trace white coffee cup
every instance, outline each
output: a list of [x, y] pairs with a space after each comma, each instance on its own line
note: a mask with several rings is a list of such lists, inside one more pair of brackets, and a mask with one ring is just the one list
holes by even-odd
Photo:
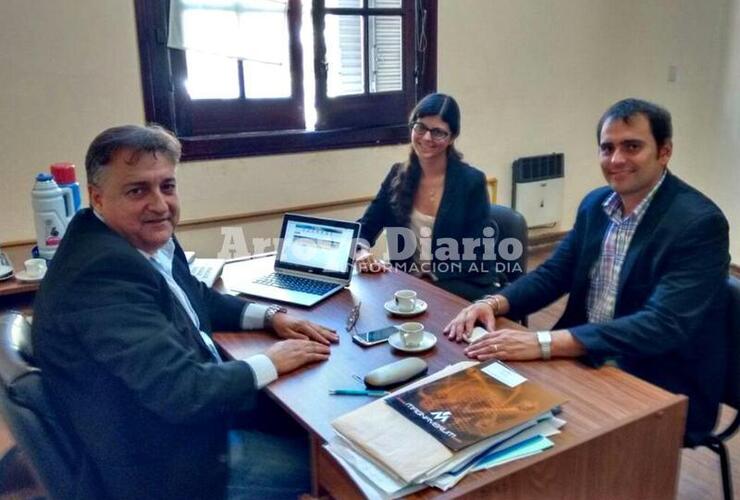
[[400, 325], [399, 330], [400, 335], [405, 347], [418, 347], [422, 342], [424, 335], [424, 325], [417, 322], [408, 322]]
[[394, 293], [394, 298], [396, 309], [400, 312], [410, 312], [414, 311], [416, 304], [417, 293], [412, 290], [399, 290]]
[[45, 273], [47, 269], [47, 264], [45, 259], [41, 258], [33, 258], [27, 260], [24, 262], [26, 274], [32, 278], [37, 278], [42, 277]]

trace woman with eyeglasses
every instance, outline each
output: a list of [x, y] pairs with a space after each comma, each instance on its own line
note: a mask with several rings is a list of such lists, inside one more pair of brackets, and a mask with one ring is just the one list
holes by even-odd
[[383, 229], [387, 229], [388, 245], [392, 265], [408, 273], [429, 279], [442, 288], [471, 300], [491, 292], [497, 275], [482, 258], [484, 250], [483, 240], [487, 238], [492, 243], [492, 229], [484, 230], [489, 223], [490, 204], [485, 175], [480, 171], [462, 161], [462, 154], [453, 146], [460, 132], [460, 111], [457, 102], [449, 95], [435, 93], [424, 97], [413, 110], [410, 117], [411, 151], [407, 161], [393, 165], [376, 196], [361, 219], [361, 242], [356, 254], [357, 264], [361, 272], [380, 272], [389, 270], [390, 266], [374, 256], [369, 250]]

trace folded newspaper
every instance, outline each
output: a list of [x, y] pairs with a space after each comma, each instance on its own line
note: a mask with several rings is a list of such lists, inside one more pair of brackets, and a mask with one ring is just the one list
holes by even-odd
[[[468, 473], [542, 451], [553, 444], [547, 437], [557, 433], [565, 422], [554, 417], [549, 410], [563, 403], [566, 399], [528, 381], [509, 388], [495, 380], [490, 381], [480, 375], [493, 372], [475, 362], [460, 362], [416, 382], [381, 400], [376, 401], [336, 419], [332, 424], [338, 436], [326, 445], [327, 449], [365, 491], [377, 491], [377, 498], [392, 498], [406, 494], [429, 485], [445, 490], [453, 486]], [[429, 423], [442, 420], [439, 416], [447, 416], [446, 423], [452, 426], [455, 413], [463, 417], [459, 423], [467, 430], [458, 435], [465, 438], [465, 445], [453, 440], [451, 447], [439, 427]], [[429, 395], [441, 390], [445, 397], [443, 410], [428, 397], [427, 405], [416, 406], [417, 411], [401, 413], [393, 407], [406, 401], [420, 401], [414, 395]], [[450, 384], [464, 387], [459, 397], [451, 397]], [[465, 380], [477, 388], [472, 397]], [[430, 434], [429, 429], [436, 429], [437, 435]], [[471, 424], [474, 419], [480, 420], [480, 424]], [[485, 398], [477, 392], [489, 393]], [[477, 431], [470, 434], [471, 425]]]

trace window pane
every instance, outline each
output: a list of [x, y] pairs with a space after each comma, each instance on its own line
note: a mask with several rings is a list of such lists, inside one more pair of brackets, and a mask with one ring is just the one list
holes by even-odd
[[245, 88], [245, 96], [248, 98], [278, 98], [291, 97], [291, 79], [290, 68], [288, 64], [278, 65], [266, 63], [243, 61]]
[[285, 1], [274, 1], [242, 0], [238, 2], [184, 2], [179, 25], [175, 24], [181, 37], [173, 47], [187, 49], [187, 61], [189, 76], [187, 87], [192, 98], [239, 98], [238, 59], [243, 60], [245, 89], [243, 93], [246, 97], [259, 98], [290, 97], [291, 93], [290, 55], [288, 21]]
[[327, 15], [324, 34], [326, 46], [327, 76], [327, 96], [332, 97], [364, 93], [363, 34], [362, 16]]
[[325, 0], [325, 8], [362, 8], [362, 0]]
[[252, 56], [243, 61], [245, 93], [246, 98], [266, 98], [289, 97], [291, 93], [291, 83], [289, 33], [285, 14], [270, 12], [248, 12], [240, 16], [240, 42], [245, 51]]
[[188, 50], [186, 54], [186, 60], [188, 75], [185, 84], [188, 93], [191, 99], [231, 99], [239, 97], [239, 91], [238, 68], [236, 60], [224, 57], [211, 55], [200, 52]]
[[402, 0], [368, 0], [368, 8], [401, 8]]
[[369, 49], [370, 81], [370, 92], [378, 92], [399, 91], [403, 89], [402, 78], [402, 18], [398, 16], [370, 16], [368, 26], [370, 45]]

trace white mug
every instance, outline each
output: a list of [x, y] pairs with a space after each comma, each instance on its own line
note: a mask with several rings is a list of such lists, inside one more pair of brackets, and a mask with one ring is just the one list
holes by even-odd
[[424, 325], [417, 322], [408, 322], [400, 325], [399, 328], [400, 335], [404, 345], [407, 347], [418, 347], [422, 342], [424, 335]]
[[394, 298], [396, 309], [400, 312], [410, 312], [414, 311], [416, 305], [416, 301], [417, 293], [412, 290], [399, 290], [394, 293]]
[[26, 260], [24, 263], [26, 274], [32, 278], [38, 278], [44, 275], [47, 269], [47, 264], [45, 259], [41, 258], [34, 258]]

